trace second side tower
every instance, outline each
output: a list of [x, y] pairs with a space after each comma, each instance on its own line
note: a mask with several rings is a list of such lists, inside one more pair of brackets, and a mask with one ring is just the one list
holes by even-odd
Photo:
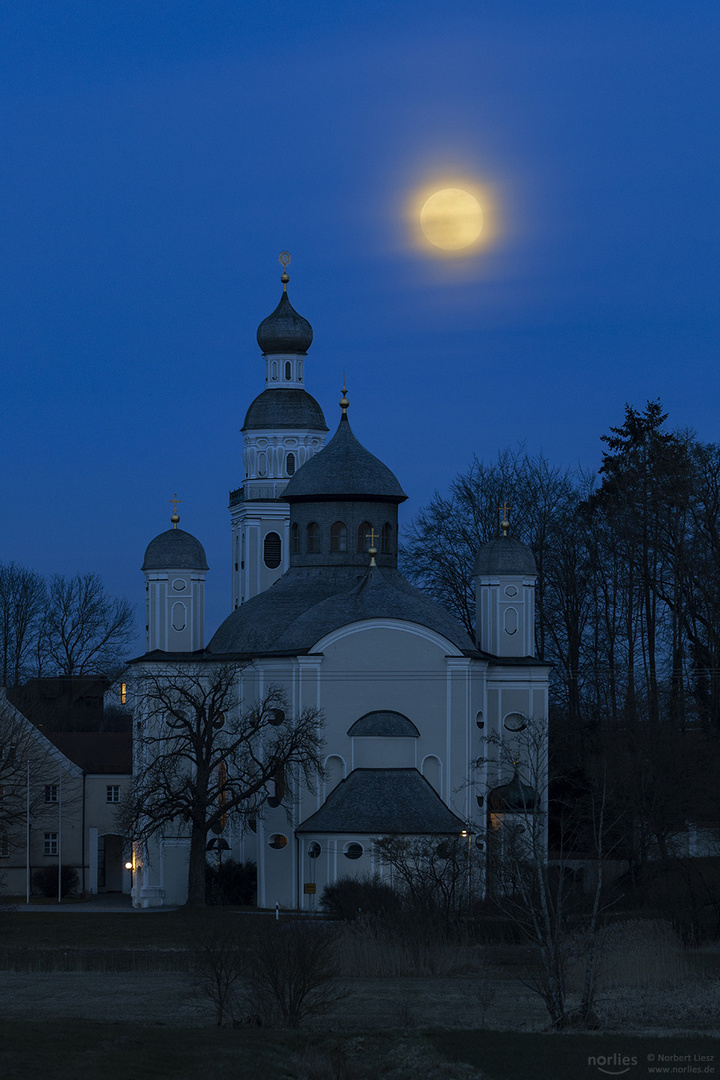
[[257, 340], [265, 360], [265, 389], [249, 406], [242, 429], [244, 477], [242, 487], [230, 492], [232, 540], [231, 604], [233, 610], [271, 585], [285, 572], [289, 564], [289, 505], [281, 498], [289, 478], [324, 445], [328, 428], [320, 405], [304, 388], [306, 354], [313, 340], [312, 326], [291, 305], [287, 294], [289, 254], [281, 255], [283, 291], [277, 309], [258, 326]]

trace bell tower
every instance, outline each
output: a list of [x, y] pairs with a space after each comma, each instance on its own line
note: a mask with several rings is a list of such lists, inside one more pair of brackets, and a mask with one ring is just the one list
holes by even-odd
[[501, 536], [483, 545], [477, 554], [474, 572], [476, 593], [476, 636], [479, 649], [497, 657], [535, 657], [535, 589], [537, 570], [534, 557], [530, 549], [519, 540], [509, 535], [508, 507], [504, 504]]

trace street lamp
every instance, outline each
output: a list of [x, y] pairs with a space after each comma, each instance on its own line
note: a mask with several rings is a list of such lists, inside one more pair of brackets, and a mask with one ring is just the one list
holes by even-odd
[[464, 838], [467, 838], [468, 850], [468, 878], [469, 900], [469, 911], [472, 915], [472, 837], [471, 826], [468, 824], [465, 829], [463, 829], [460, 835]]

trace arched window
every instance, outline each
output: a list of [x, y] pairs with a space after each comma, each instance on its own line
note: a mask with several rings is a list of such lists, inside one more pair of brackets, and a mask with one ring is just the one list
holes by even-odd
[[264, 545], [264, 561], [266, 566], [271, 569], [275, 569], [280, 565], [281, 559], [281, 538], [276, 532], [270, 532], [265, 536]]
[[326, 758], [324, 765], [325, 781], [325, 794], [326, 796], [345, 778], [345, 763], [342, 757], [338, 755], [332, 755]]
[[307, 553], [318, 553], [321, 551], [320, 528], [318, 524], [314, 522], [310, 522], [307, 527]]
[[291, 525], [291, 554], [299, 554], [301, 550], [299, 524], [296, 522]]
[[286, 455], [286, 471], [288, 476], [293, 476], [296, 469], [296, 462], [294, 453], [291, 452]]
[[333, 552], [343, 552], [347, 551], [347, 528], [344, 523], [337, 521], [331, 527], [331, 535], [330, 550]]
[[384, 554], [391, 554], [392, 552], [391, 542], [392, 536], [392, 526], [387, 522], [383, 524], [381, 532], [381, 552]]
[[441, 773], [442, 771], [440, 759], [434, 755], [428, 755], [423, 759], [422, 766], [422, 774], [439, 794], [440, 793], [441, 783]]
[[366, 552], [370, 546], [370, 542], [368, 534], [371, 532], [372, 528], [371, 524], [367, 521], [363, 521], [358, 528], [357, 539], [357, 552], [362, 553]]
[[292, 378], [292, 367], [290, 361], [286, 361], [285, 366], [285, 380], [289, 382]]

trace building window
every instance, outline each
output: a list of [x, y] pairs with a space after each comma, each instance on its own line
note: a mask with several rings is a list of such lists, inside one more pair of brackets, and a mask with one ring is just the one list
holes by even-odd
[[321, 855], [322, 851], [320, 843], [316, 841], [312, 841], [308, 846], [307, 853], [309, 858], [313, 859], [317, 858]]
[[44, 837], [44, 856], [58, 856], [58, 832], [45, 832]]
[[9, 857], [9, 848], [8, 833], [6, 829], [0, 827], [0, 858]]
[[127, 683], [123, 682], [120, 687], [120, 703], [124, 706], [127, 702]]
[[370, 545], [369, 536], [372, 530], [372, 526], [368, 521], [363, 521], [358, 528], [357, 541], [357, 553], [365, 553], [368, 549]]
[[120, 799], [120, 785], [107, 785], [106, 790], [106, 799], [107, 803], [119, 803]]
[[269, 839], [269, 846], [276, 850], [281, 850], [287, 845], [288, 841], [287, 835], [279, 834], [272, 834]]
[[292, 377], [292, 367], [290, 361], [286, 361], [285, 366], [285, 381], [291, 381]]
[[364, 850], [361, 844], [356, 842], [352, 842], [345, 845], [343, 852], [346, 858], [353, 860], [361, 858], [364, 852]]
[[54, 785], [46, 785], [45, 788], [44, 799], [45, 803], [57, 803], [59, 799], [59, 794], [58, 785], [52, 784]]
[[291, 554], [299, 554], [301, 549], [299, 525], [297, 523], [293, 523], [291, 527]]
[[392, 554], [392, 549], [391, 543], [392, 535], [392, 528], [390, 524], [386, 522], [382, 527], [381, 532], [381, 552], [384, 554]]
[[347, 528], [345, 524], [341, 522], [335, 522], [331, 527], [331, 541], [330, 546], [331, 552], [347, 552]]
[[307, 527], [307, 553], [320, 553], [321, 549], [320, 534], [320, 528], [318, 524], [314, 522], [310, 522]]
[[286, 459], [286, 471], [288, 476], [294, 475], [296, 468], [295, 456], [292, 452], [287, 454]]
[[275, 569], [280, 565], [281, 559], [281, 537], [275, 532], [271, 532], [266, 535], [264, 542], [264, 561], [266, 566], [271, 569]]

